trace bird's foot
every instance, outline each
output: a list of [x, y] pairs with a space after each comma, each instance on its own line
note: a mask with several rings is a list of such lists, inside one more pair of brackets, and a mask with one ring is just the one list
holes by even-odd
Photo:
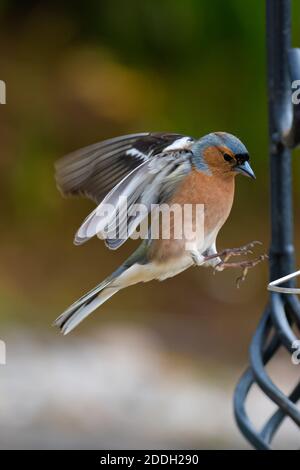
[[217, 257], [221, 258], [222, 262], [227, 263], [232, 256], [237, 256], [249, 254], [253, 254], [253, 252], [252, 248], [256, 245], [261, 245], [263, 244], [259, 241], [253, 241], [241, 247], [235, 248], [230, 248], [222, 250], [221, 252], [206, 256], [204, 261], [208, 261]]
[[250, 269], [254, 267], [258, 264], [266, 259], [268, 259], [268, 255], [264, 254], [263, 254], [252, 260], [248, 260], [237, 262], [229, 262], [222, 260], [215, 268], [216, 271], [223, 271], [224, 269], [231, 268], [241, 268], [242, 270], [242, 274], [236, 280], [236, 284], [239, 289], [241, 282], [243, 282], [245, 279], [248, 273], [249, 269]]

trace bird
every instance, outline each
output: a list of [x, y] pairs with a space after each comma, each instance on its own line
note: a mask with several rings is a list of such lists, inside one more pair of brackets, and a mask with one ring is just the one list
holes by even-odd
[[[86, 218], [75, 235], [74, 243], [79, 246], [95, 236], [102, 238], [109, 249], [117, 250], [152, 212], [152, 206], [160, 208], [165, 204], [182, 208], [186, 205], [203, 207], [203, 229], [201, 237], [195, 231], [195, 213], [184, 222], [185, 235], [181, 239], [174, 236], [176, 226], [174, 217], [170, 217], [170, 237], [152, 237], [148, 234], [129, 258], [102, 282], [74, 303], [54, 321], [64, 335], [69, 333], [84, 319], [120, 290], [137, 283], [170, 278], [193, 266], [210, 266], [220, 271], [229, 267], [242, 267], [244, 279], [248, 269], [264, 259], [264, 255], [251, 261], [229, 262], [231, 256], [251, 253], [256, 241], [239, 248], [228, 249], [218, 252], [216, 246], [217, 235], [229, 216], [233, 204], [235, 187], [235, 177], [239, 174], [255, 179], [247, 148], [236, 136], [225, 132], [212, 132], [198, 139], [177, 133], [146, 132], [126, 135], [105, 140], [76, 151], [58, 160], [55, 166], [57, 187], [64, 196], [73, 195], [82, 196], [92, 199], [97, 205], [96, 209]], [[143, 215], [131, 210], [137, 204], [142, 204], [145, 210]], [[128, 229], [124, 236], [120, 236], [121, 224]], [[128, 210], [124, 211], [124, 199]]]

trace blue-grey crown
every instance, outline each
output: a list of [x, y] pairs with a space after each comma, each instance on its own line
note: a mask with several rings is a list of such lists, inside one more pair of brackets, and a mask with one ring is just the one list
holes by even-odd
[[194, 156], [193, 161], [197, 169], [206, 173], [210, 174], [210, 171], [203, 157], [203, 151], [207, 148], [213, 146], [226, 146], [231, 150], [234, 155], [248, 155], [247, 149], [243, 143], [235, 136], [231, 134], [223, 132], [215, 132], [206, 135], [195, 142], [192, 148], [193, 154]]

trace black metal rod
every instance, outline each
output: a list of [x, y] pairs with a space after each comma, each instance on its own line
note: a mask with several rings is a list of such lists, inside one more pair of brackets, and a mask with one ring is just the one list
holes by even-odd
[[270, 160], [271, 190], [271, 237], [270, 260], [270, 281], [290, 273], [294, 270], [293, 222], [292, 213], [292, 200], [291, 189], [292, 185], [291, 164], [291, 152], [283, 143], [283, 136], [287, 133], [292, 121], [291, 82], [289, 72], [289, 52], [291, 47], [290, 32], [291, 5], [289, 0], [267, 0], [267, 45], [269, 121]]

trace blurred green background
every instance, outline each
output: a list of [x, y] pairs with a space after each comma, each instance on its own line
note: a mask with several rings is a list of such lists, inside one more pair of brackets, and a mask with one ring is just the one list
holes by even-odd
[[[112, 437], [105, 440], [91, 432], [90, 439], [83, 439], [82, 418], [78, 417], [78, 436], [72, 439], [73, 429], [67, 427], [64, 440], [54, 438], [57, 423], [48, 424], [49, 403], [26, 421], [11, 418], [17, 408], [23, 417], [24, 405], [16, 390], [15, 375], [25, 387], [25, 394], [35, 390], [37, 402], [48, 394], [54, 380], [58, 391], [64, 380], [75, 381], [84, 396], [86, 384], [94, 378], [93, 367], [89, 375], [89, 363], [101, 364], [101, 359], [110, 369], [110, 354], [132, 348], [139, 355], [148, 350], [159, 351], [159, 360], [166, 361], [161, 373], [163, 377], [188, 371], [185, 383], [201, 380], [200, 390], [210, 387], [217, 391], [228, 386], [228, 394], [221, 399], [231, 421], [231, 392], [247, 360], [248, 344], [266, 301], [267, 265], [261, 265], [251, 272], [240, 290], [235, 289], [235, 272], [213, 274], [211, 269], [192, 269], [163, 283], [156, 282], [136, 286], [121, 292], [85, 322], [69, 337], [62, 339], [50, 324], [66, 306], [100, 281], [119, 265], [135, 247], [133, 240], [116, 252], [109, 252], [97, 238], [79, 248], [72, 244], [74, 233], [94, 205], [88, 200], [62, 199], [55, 186], [53, 166], [56, 159], [72, 150], [109, 137], [140, 131], [172, 131], [199, 137], [214, 130], [228, 131], [240, 137], [249, 149], [257, 179], [256, 183], [239, 177], [233, 211], [218, 240], [219, 248], [239, 246], [255, 239], [262, 240], [266, 251], [269, 243], [268, 156], [264, 2], [260, 0], [162, 0], [96, 0], [84, 2], [30, 1], [0, 1], [0, 77], [7, 85], [7, 104], [0, 107], [0, 157], [1, 256], [0, 279], [1, 308], [0, 325], [8, 350], [8, 365], [0, 369], [4, 379], [5, 401], [0, 405], [11, 432], [2, 436], [1, 446], [99, 446], [164, 446], [244, 446], [232, 424], [228, 431], [204, 433], [214, 412], [214, 398], [205, 408], [207, 416], [200, 429], [194, 429], [192, 410], [185, 435], [165, 430], [165, 441], [150, 426], [146, 418], [138, 425], [130, 421], [123, 428], [132, 433], [132, 442], [122, 432], [115, 442], [115, 426], [120, 426], [119, 417], [106, 416], [106, 427], [111, 422]], [[300, 228], [299, 182], [300, 178], [299, 152], [295, 152], [294, 165], [296, 234]], [[300, 46], [300, 3], [293, 2], [294, 44]], [[97, 350], [86, 349], [90, 344], [101, 345], [103, 332], [110, 349], [105, 360]], [[45, 372], [43, 365], [57, 370], [63, 367], [70, 372], [53, 378]], [[28, 441], [18, 440], [16, 431], [26, 425], [30, 430]], [[87, 363], [82, 364], [70, 353], [79, 349], [87, 353]], [[124, 404], [125, 378], [115, 392], [118, 400]], [[136, 407], [125, 407], [124, 417], [136, 416]], [[154, 405], [153, 411], [158, 429], [162, 415]], [[166, 396], [166, 403], [179, 384], [175, 380]], [[131, 355], [122, 364], [122, 369], [131, 371]], [[145, 434], [144, 440], [134, 440], [141, 428]], [[132, 385], [131, 399], [135, 404], [137, 389]], [[74, 397], [74, 409], [82, 406], [80, 398]], [[113, 386], [108, 377], [106, 383], [108, 397]], [[50, 410], [54, 415], [61, 403], [55, 402]], [[66, 413], [65, 422], [72, 422], [75, 417], [71, 414]], [[65, 390], [65, 401], [73, 391], [71, 386]], [[97, 383], [92, 382], [97, 407]], [[20, 362], [26, 353], [30, 359], [25, 364]], [[84, 368], [86, 383], [79, 381]], [[47, 393], [41, 386], [42, 382], [48, 384]], [[104, 409], [107, 405], [105, 398], [100, 403]], [[155, 377], [147, 384], [154, 387]], [[157, 364], [153, 357], [148, 364]], [[92, 422], [86, 417], [89, 430]], [[8, 402], [15, 395], [15, 403]], [[136, 371], [136, 380], [142, 380]]]

